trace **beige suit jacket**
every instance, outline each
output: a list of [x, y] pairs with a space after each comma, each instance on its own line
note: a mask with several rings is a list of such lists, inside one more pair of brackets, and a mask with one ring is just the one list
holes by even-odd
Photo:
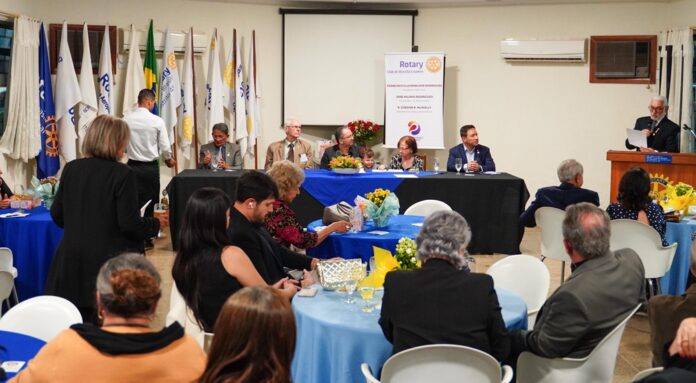
[[[308, 142], [299, 138], [294, 148], [294, 157], [293, 162], [304, 169], [312, 169], [317, 167], [314, 161], [314, 152], [311, 144]], [[285, 146], [284, 148], [285, 139], [271, 143], [268, 147], [264, 169], [268, 170], [274, 162], [285, 160]], [[302, 163], [301, 159], [303, 159], [302, 154], [305, 154], [306, 161]]]

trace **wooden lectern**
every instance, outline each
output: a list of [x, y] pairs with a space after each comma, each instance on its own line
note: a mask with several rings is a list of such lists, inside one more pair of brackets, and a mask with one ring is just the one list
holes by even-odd
[[683, 182], [692, 185], [696, 185], [696, 154], [688, 153], [646, 153], [634, 151], [615, 151], [611, 150], [607, 152], [607, 160], [611, 161], [611, 176], [610, 203], [616, 202], [620, 180], [624, 173], [630, 169], [637, 166], [642, 167], [651, 174], [656, 174], [663, 175], [675, 184], [679, 182]]

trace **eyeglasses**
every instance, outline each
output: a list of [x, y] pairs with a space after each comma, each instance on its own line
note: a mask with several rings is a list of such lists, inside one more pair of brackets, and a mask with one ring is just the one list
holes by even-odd
[[301, 125], [286, 125], [287, 128], [299, 128], [297, 129], [301, 128]]
[[654, 111], [661, 112], [665, 110], [665, 107], [663, 106], [659, 107], [655, 107], [649, 106], [649, 111], [654, 112]]

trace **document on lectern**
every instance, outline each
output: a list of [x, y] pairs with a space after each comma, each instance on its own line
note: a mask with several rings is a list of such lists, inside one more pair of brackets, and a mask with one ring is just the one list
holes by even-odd
[[627, 128], [626, 133], [629, 144], [638, 147], [647, 147], [647, 138], [641, 130], [638, 130]]

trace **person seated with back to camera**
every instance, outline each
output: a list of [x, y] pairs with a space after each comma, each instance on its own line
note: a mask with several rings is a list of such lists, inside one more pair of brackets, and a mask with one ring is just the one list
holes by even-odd
[[402, 136], [398, 142], [398, 153], [393, 155], [390, 162], [389, 169], [397, 169], [407, 171], [423, 171], [424, 169], [423, 159], [416, 155], [418, 150], [417, 146], [417, 142], [413, 136]]
[[354, 138], [352, 130], [347, 126], [342, 126], [337, 128], [334, 134], [337, 144], [325, 150], [320, 162], [320, 169], [330, 169], [329, 165], [331, 160], [332, 159], [339, 156], [350, 156], [356, 158], [360, 158], [360, 151], [358, 147], [354, 145]]
[[317, 246], [333, 232], [344, 233], [350, 229], [350, 223], [344, 220], [332, 223], [316, 233], [307, 231], [302, 226], [297, 219], [294, 210], [289, 206], [300, 192], [300, 187], [305, 177], [303, 170], [296, 164], [287, 160], [283, 160], [273, 164], [267, 174], [272, 178], [278, 187], [279, 197], [273, 203], [273, 210], [266, 215], [264, 222], [266, 228], [273, 238], [284, 247], [289, 248], [293, 246], [298, 249], [305, 249]]
[[[261, 277], [245, 252], [237, 246], [231, 246], [226, 232], [230, 222], [231, 199], [221, 190], [216, 188], [200, 188], [193, 193], [186, 204], [180, 232], [179, 245], [172, 271], [172, 275], [177, 288], [201, 329], [211, 333], [221, 309], [227, 298], [245, 286], [266, 286], [266, 282]], [[299, 290], [294, 283], [285, 278], [281, 278], [273, 284], [288, 300]]]
[[98, 326], [86, 323], [75, 324], [49, 341], [29, 363], [25, 369], [20, 372], [10, 381], [16, 383], [109, 382], [193, 382], [203, 373], [206, 361], [205, 354], [196, 341], [185, 333], [178, 321], [161, 330], [155, 330], [151, 326], [161, 294], [161, 277], [152, 264], [142, 254], [126, 253], [105, 261], [96, 278], [96, 304], [102, 323]]
[[438, 211], [427, 217], [416, 239], [418, 259], [424, 264], [421, 269], [388, 272], [385, 279], [383, 302], [379, 323], [386, 338], [393, 346], [392, 354], [418, 346], [441, 343], [462, 345], [478, 349], [491, 355], [501, 362], [507, 357], [509, 350], [508, 335], [495, 289], [492, 276], [470, 272], [465, 259], [467, 247], [471, 238], [471, 231], [465, 219], [456, 211]]
[[243, 168], [243, 162], [239, 145], [228, 142], [229, 134], [229, 127], [224, 123], [216, 123], [212, 129], [212, 141], [201, 146], [199, 154], [199, 169], [210, 169], [217, 168], [225, 170], [238, 170]]
[[[0, 179], [0, 209], [6, 209], [10, 207], [10, 198], [14, 195], [12, 191], [5, 181], [1, 176]], [[0, 170], [0, 177], [3, 173]]]
[[479, 144], [479, 139], [477, 131], [474, 125], [465, 125], [460, 128], [460, 136], [462, 141], [462, 145], [457, 145], [449, 150], [447, 165], [447, 171], [452, 172], [456, 171], [455, 163], [457, 158], [462, 159], [462, 169], [466, 172], [476, 173], [481, 172], [496, 171], [496, 166], [488, 147]]
[[276, 290], [265, 287], [246, 287], [227, 299], [216, 322], [214, 335], [208, 357], [208, 363], [205, 371], [199, 383], [233, 382], [238, 383], [255, 383], [259, 382], [276, 383], [291, 383], [291, 364], [295, 350], [296, 334], [295, 318], [289, 302]]

